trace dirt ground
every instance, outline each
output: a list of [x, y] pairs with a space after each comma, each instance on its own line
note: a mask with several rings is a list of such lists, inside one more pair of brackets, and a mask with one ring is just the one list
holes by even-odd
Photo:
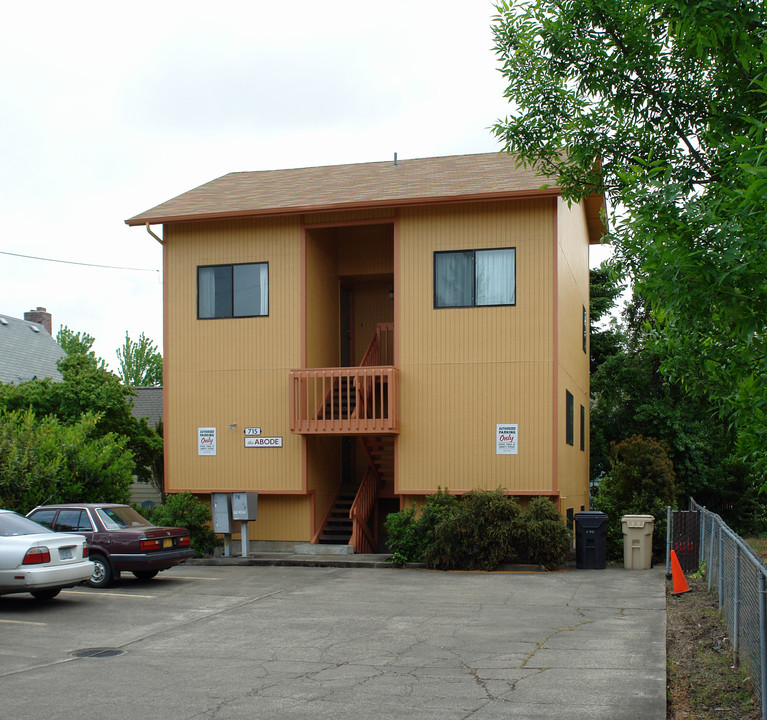
[[725, 626], [718, 613], [718, 600], [715, 592], [708, 593], [706, 579], [687, 577], [691, 592], [673, 596], [670, 580], [667, 585], [667, 720], [705, 720], [725, 718], [735, 720], [761, 720], [761, 709], [750, 682], [743, 669], [735, 665], [730, 639]]

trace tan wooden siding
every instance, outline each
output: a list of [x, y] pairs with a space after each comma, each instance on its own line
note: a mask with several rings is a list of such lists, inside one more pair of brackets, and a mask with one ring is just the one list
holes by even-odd
[[[300, 232], [298, 218], [173, 225], [165, 228], [166, 256], [165, 280], [167, 301], [165, 342], [166, 372], [165, 436], [166, 440], [166, 486], [169, 491], [252, 490], [295, 493], [302, 491], [301, 440], [289, 432], [288, 371], [300, 363], [300, 283]], [[269, 317], [197, 320], [197, 266], [243, 262], [269, 262]], [[283, 437], [283, 448], [244, 448], [244, 427], [261, 427], [263, 435]], [[210, 457], [197, 455], [198, 427], [217, 427], [217, 456]]]
[[[399, 444], [397, 493], [432, 492], [440, 485], [458, 493], [476, 487], [506, 487], [509, 491], [546, 492], [552, 488], [552, 453], [553, 309], [552, 240], [554, 236], [554, 200], [467, 204], [458, 206], [401, 210], [399, 228], [399, 289], [398, 318], [402, 416]], [[490, 248], [516, 247], [516, 306], [505, 307], [433, 309], [433, 255], [435, 251]], [[495, 436], [497, 423], [519, 424], [519, 455], [496, 455]]]
[[[305, 496], [259, 495], [258, 502], [258, 520], [248, 523], [248, 536], [250, 540], [255, 540], [285, 542], [309, 542], [311, 538], [310, 527], [312, 498]], [[239, 523], [235, 523], [233, 538], [238, 543], [240, 538]]]
[[327, 244], [307, 230], [306, 247], [306, 366], [318, 368], [327, 367], [335, 367], [339, 365], [339, 283], [336, 271], [336, 256], [327, 248]]
[[[588, 493], [589, 463], [589, 346], [583, 352], [583, 307], [587, 310], [587, 327], [589, 303], [588, 236], [583, 208], [577, 205], [570, 207], [560, 200], [558, 204], [558, 319], [559, 336], [558, 381], [559, 390], [558, 413], [558, 475], [563, 511], [569, 506], [579, 510], [581, 506], [589, 508]], [[573, 446], [566, 444], [566, 391], [572, 393], [574, 399], [573, 426]], [[583, 405], [585, 414], [585, 449], [580, 450], [580, 409]]]

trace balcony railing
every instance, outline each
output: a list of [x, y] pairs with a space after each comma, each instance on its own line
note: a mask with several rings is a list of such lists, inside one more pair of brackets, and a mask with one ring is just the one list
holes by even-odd
[[397, 434], [399, 430], [399, 371], [392, 366], [366, 366], [362, 367], [323, 368], [296, 370], [290, 371], [290, 417], [291, 431], [298, 434]]

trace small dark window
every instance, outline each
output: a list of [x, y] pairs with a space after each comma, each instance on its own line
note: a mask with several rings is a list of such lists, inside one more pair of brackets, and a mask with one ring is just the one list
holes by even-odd
[[588, 332], [587, 313], [585, 306], [583, 306], [583, 324], [582, 328], [583, 334], [582, 348], [584, 353], [587, 353]]
[[62, 509], [59, 513], [56, 523], [53, 529], [58, 532], [92, 531], [93, 529], [85, 511], [77, 509]]
[[573, 446], [574, 444], [574, 397], [570, 392], [566, 390], [566, 444]]
[[434, 252], [434, 308], [447, 308], [514, 305], [516, 300], [515, 285], [515, 248], [501, 248], [444, 252]]
[[43, 509], [32, 513], [30, 519], [39, 524], [49, 529], [52, 529], [52, 524], [57, 510]]
[[268, 315], [268, 263], [251, 263], [247, 264], [207, 266], [198, 267], [198, 318], [202, 319], [264, 316]]
[[574, 508], [566, 508], [566, 515], [567, 525], [568, 529], [572, 531], [574, 524]]
[[582, 404], [580, 407], [580, 450], [585, 452], [585, 409]]

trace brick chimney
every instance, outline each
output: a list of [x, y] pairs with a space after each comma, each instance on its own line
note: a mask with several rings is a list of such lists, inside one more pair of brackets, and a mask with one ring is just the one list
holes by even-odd
[[37, 306], [36, 310], [32, 310], [24, 313], [24, 320], [37, 323], [43, 326], [51, 336], [52, 334], [52, 315], [46, 311], [46, 308]]

